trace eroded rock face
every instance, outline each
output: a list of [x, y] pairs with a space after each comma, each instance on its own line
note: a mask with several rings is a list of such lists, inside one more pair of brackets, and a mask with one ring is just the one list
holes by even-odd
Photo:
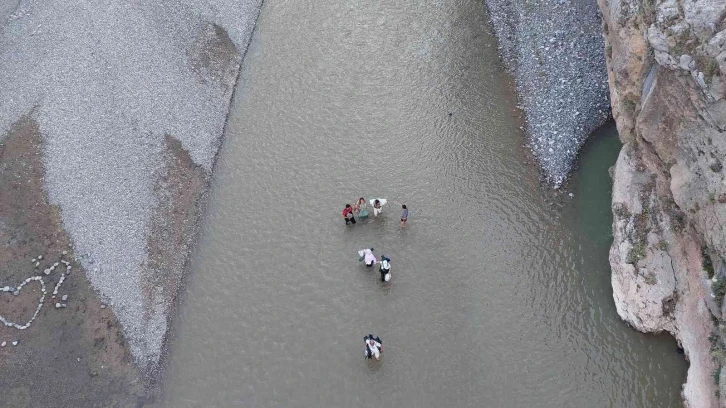
[[720, 381], [718, 375], [726, 357], [722, 316], [724, 289], [723, 261], [726, 257], [726, 175], [722, 168], [726, 155], [726, 138], [723, 133], [726, 122], [726, 64], [726, 25], [723, 20], [726, 2], [709, 0], [684, 1], [598, 0], [602, 11], [612, 109], [624, 146], [614, 170], [613, 207], [614, 242], [610, 252], [614, 298], [619, 315], [640, 331], [655, 332], [665, 330], [673, 334], [683, 347], [690, 363], [683, 394], [686, 404], [693, 407], [724, 406], [716, 391]]
[[713, 328], [711, 317], [713, 308], [709, 308], [710, 282], [703, 273], [698, 233], [684, 222], [684, 218], [670, 196], [665, 178], [659, 177], [650, 170], [657, 159], [654, 155], [640, 151], [632, 144], [626, 144], [620, 154], [614, 170], [613, 203], [614, 219], [613, 223], [614, 243], [610, 252], [613, 294], [618, 314], [637, 330], [644, 332], [668, 331], [676, 337], [683, 348], [690, 363], [687, 382], [683, 390], [683, 396], [689, 405], [695, 407], [716, 406], [715, 386], [711, 374], [720, 367], [713, 360], [710, 352], [711, 346], [709, 338]]

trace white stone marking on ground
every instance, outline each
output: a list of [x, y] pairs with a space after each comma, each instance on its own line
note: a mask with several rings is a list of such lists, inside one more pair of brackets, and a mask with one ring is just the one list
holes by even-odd
[[[44, 303], [47, 292], [45, 283], [42, 275], [28, 277], [18, 286], [14, 288], [9, 286], [0, 287], [0, 292], [6, 293], [11, 292], [16, 296], [19, 295], [24, 286], [34, 281], [39, 282], [42, 294], [39, 299], [38, 304], [34, 313], [30, 319], [25, 324], [21, 324], [9, 321], [4, 316], [0, 315], [0, 323], [1, 323], [8, 327], [13, 327], [19, 330], [25, 330], [34, 322]], [[65, 273], [61, 275], [61, 276], [53, 291], [53, 295], [56, 295], [65, 279]], [[66, 304], [56, 303], [56, 308], [62, 308], [66, 307]], [[67, 295], [63, 295], [63, 301], [67, 300]], [[49, 269], [46, 269], [45, 275], [49, 275]], [[65, 266], [70, 270], [70, 264]], [[12, 343], [17, 346], [17, 341]], [[41, 255], [37, 258], [40, 259]], [[3, 341], [3, 347], [5, 344]]]

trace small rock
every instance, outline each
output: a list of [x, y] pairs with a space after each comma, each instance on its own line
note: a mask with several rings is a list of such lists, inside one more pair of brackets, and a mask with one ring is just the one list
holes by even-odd
[[101, 309], [105, 309], [107, 307], [105, 305], [101, 305]]
[[5, 347], [7, 343], [6, 341], [2, 341], [4, 342], [0, 343], [0, 347]]
[[11, 343], [13, 346], [17, 346], [18, 345], [18, 341], [16, 341], [18, 340], [14, 341]]
[[65, 304], [61, 304], [61, 308], [65, 308], [68, 306]]
[[696, 79], [696, 81], [701, 88], [703, 89], [707, 89], [708, 87], [705, 81], [704, 74], [703, 72], [698, 72]]
[[66, 301], [68, 299], [68, 295], [63, 295], [61, 298], [62, 301]]
[[68, 252], [65, 250], [61, 253], [64, 255], [67, 255]]
[[35, 263], [36, 261], [36, 260], [34, 257], [31, 261], [31, 263]]
[[35, 265], [36, 269], [39, 265], [39, 262], [36, 262]]
[[4, 286], [6, 287], [3, 287], [2, 291], [4, 292], [8, 292], [10, 291], [10, 287], [8, 286]]
[[53, 265], [53, 268], [60, 266], [59, 265], [58, 261], [57, 263], [56, 261]]
[[60, 303], [56, 303], [55, 306], [57, 309], [60, 308], [61, 308], [61, 304]]
[[40, 260], [44, 259], [43, 258], [42, 254], [41, 256], [40, 254], [37, 259]]

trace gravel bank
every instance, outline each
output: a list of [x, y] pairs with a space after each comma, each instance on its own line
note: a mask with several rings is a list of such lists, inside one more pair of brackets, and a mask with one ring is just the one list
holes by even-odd
[[[167, 325], [167, 318], [179, 279], [161, 280], [158, 262], [150, 262], [149, 246], [156, 240], [153, 227], [168, 206], [168, 195], [159, 179], [169, 172], [168, 135], [178, 141], [195, 165], [209, 177], [218, 150], [237, 73], [259, 11], [261, 0], [171, 0], [135, 2], [101, 0], [79, 1], [46, 1], [20, 0], [12, 7], [0, 7], [0, 95], [0, 138], [4, 138], [13, 123], [25, 114], [31, 114], [43, 135], [45, 174], [44, 187], [52, 204], [60, 206], [63, 223], [91, 283], [118, 316], [134, 358], [142, 369], [153, 367], [159, 360]], [[189, 253], [180, 250], [171, 266], [181, 268]]]
[[505, 63], [514, 76], [521, 106], [525, 112], [527, 132], [530, 146], [542, 169], [547, 180], [557, 187], [567, 178], [581, 145], [592, 132], [606, 121], [609, 116], [609, 99], [600, 14], [595, 0], [485, 0], [500, 46], [500, 50]]

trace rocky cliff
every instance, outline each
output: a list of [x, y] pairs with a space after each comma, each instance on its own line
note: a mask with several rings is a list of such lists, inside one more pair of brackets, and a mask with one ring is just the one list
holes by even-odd
[[725, 406], [726, 378], [723, 367], [726, 362], [726, 333], [724, 299], [726, 281], [726, 171], [722, 168], [726, 155], [726, 65], [726, 3], [722, 0], [598, 0], [602, 12], [608, 74], [613, 114], [624, 145], [613, 171], [613, 224], [614, 242], [610, 252], [614, 298], [619, 315], [641, 332], [669, 331], [680, 342], [690, 363], [683, 396], [688, 407]]

